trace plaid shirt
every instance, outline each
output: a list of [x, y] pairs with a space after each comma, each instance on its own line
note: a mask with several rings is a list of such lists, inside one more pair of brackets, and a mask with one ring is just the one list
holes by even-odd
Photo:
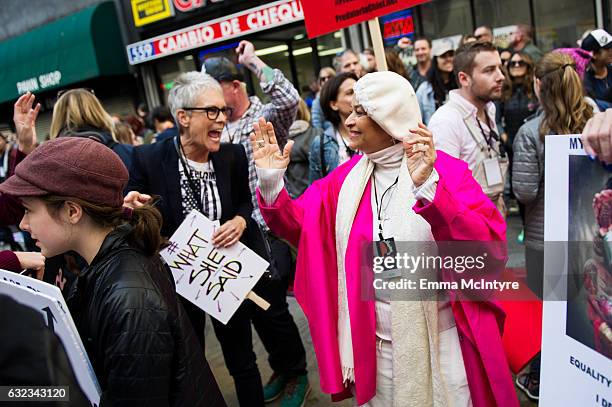
[[253, 211], [252, 216], [265, 231], [269, 231], [259, 209], [256, 195], [257, 179], [252, 147], [249, 138], [254, 125], [262, 116], [273, 124], [277, 141], [282, 150], [287, 141], [290, 127], [294, 121], [300, 97], [294, 86], [283, 74], [280, 70], [274, 68], [274, 76], [272, 81], [259, 83], [263, 91], [272, 101], [264, 105], [256, 95], [249, 98], [251, 103], [248, 109], [239, 120], [236, 130], [232, 132], [232, 138], [234, 143], [240, 142], [244, 147], [249, 163], [248, 171], [249, 175], [249, 185], [252, 195]]

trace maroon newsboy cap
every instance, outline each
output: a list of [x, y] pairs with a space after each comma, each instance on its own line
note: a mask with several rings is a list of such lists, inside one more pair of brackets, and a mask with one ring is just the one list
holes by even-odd
[[95, 140], [75, 137], [62, 137], [44, 143], [38, 147], [21, 162], [16, 166], [15, 174], [0, 184], [0, 192], [17, 197], [52, 195], [80, 198], [89, 202], [116, 207], [123, 206], [123, 190], [128, 180], [128, 172], [122, 161], [112, 150]]

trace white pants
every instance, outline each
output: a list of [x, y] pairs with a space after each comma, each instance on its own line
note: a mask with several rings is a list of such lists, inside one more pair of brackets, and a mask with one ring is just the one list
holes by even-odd
[[[444, 331], [439, 333], [440, 349], [440, 362], [441, 372], [444, 379], [452, 407], [471, 407], [472, 403], [456, 327], [453, 327]], [[392, 342], [378, 340], [377, 344], [377, 359], [376, 396], [369, 401], [361, 407], [393, 407], [393, 375]]]

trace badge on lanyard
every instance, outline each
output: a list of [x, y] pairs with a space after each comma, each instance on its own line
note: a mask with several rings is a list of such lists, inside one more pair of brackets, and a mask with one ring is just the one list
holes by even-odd
[[500, 184], [504, 181], [503, 180], [498, 158], [496, 157], [494, 158], [488, 158], [483, 161], [485, 174], [488, 186], [492, 186]]
[[380, 240], [375, 241], [376, 256], [385, 259], [380, 263], [383, 268], [380, 277], [384, 279], [397, 277], [401, 276], [401, 272], [397, 267], [395, 258], [397, 253], [395, 241], [393, 237], [387, 238], [383, 238], [382, 235], [379, 235]]

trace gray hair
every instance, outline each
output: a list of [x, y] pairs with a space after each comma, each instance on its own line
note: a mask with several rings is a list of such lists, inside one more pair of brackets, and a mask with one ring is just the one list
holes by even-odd
[[333, 66], [337, 73], [340, 73], [342, 69], [342, 58], [347, 54], [352, 54], [359, 59], [359, 57], [356, 52], [349, 48], [346, 49], [338, 53], [334, 58], [332, 62]]
[[220, 84], [211, 76], [205, 73], [194, 71], [190, 71], [182, 74], [177, 77], [169, 93], [168, 99], [168, 103], [172, 116], [178, 125], [177, 111], [185, 107], [195, 107], [198, 97], [203, 93], [209, 90], [216, 90], [221, 93], [222, 91]]

